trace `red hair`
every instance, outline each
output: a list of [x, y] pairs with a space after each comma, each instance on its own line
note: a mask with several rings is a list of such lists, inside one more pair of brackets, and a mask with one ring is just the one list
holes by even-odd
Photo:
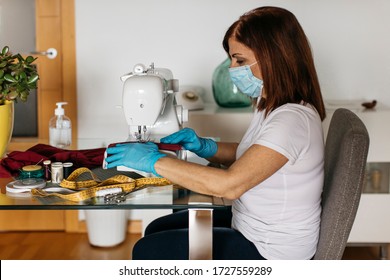
[[248, 47], [254, 52], [256, 59], [260, 62], [266, 98], [257, 104], [259, 110], [266, 110], [266, 114], [286, 103], [308, 103], [314, 106], [320, 116], [321, 120], [325, 119], [326, 114], [319, 83], [309, 42], [302, 28], [294, 15], [290, 12], [284, 9], [275, 7], [259, 7], [243, 15], [235, 22], [230, 26], [225, 35], [223, 42], [223, 46], [226, 52], [229, 53], [228, 39], [232, 38]]

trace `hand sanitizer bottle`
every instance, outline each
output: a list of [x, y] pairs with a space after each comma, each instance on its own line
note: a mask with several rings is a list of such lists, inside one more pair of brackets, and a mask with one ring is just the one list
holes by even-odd
[[49, 144], [52, 146], [63, 149], [69, 148], [71, 144], [72, 139], [71, 132], [71, 121], [64, 113], [64, 109], [62, 106], [67, 104], [67, 102], [56, 102], [57, 107], [55, 110], [55, 116], [50, 119], [49, 126]]

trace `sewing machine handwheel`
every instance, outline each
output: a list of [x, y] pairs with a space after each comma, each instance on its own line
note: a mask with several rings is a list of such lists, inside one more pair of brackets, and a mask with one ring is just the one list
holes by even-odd
[[138, 74], [143, 73], [146, 71], [146, 66], [140, 63], [138, 64], [136, 64], [133, 69], [133, 72]]

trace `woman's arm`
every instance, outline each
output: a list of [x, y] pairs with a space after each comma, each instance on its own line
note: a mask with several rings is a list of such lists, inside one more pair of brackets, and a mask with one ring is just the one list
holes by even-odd
[[237, 143], [218, 143], [211, 139], [207, 138], [199, 137], [193, 129], [187, 127], [160, 139], [161, 143], [172, 144], [179, 144], [183, 146], [183, 148], [194, 153], [200, 157], [205, 158], [214, 163], [218, 163], [222, 164], [226, 166], [230, 166], [235, 160], [236, 156], [236, 152], [238, 145]]
[[[173, 182], [186, 188], [201, 193], [231, 199], [237, 199], [248, 190], [262, 182], [273, 174], [289, 161], [287, 158], [281, 154], [269, 148], [259, 145], [252, 145], [246, 152], [227, 169], [221, 169], [204, 166], [171, 158], [165, 157], [161, 158], [155, 163], [154, 167], [157, 173]], [[229, 161], [231, 158], [231, 153], [233, 146], [229, 147], [222, 143], [222, 147], [213, 158]]]
[[238, 145], [238, 143], [232, 143], [218, 142], [217, 145], [218, 145], [218, 149], [216, 154], [212, 157], [206, 159], [213, 163], [218, 163], [228, 167], [229, 166], [235, 162], [236, 158], [236, 152]]

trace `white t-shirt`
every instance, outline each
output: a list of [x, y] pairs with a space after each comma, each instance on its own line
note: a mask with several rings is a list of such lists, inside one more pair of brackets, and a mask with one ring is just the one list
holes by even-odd
[[324, 157], [324, 144], [321, 120], [316, 110], [311, 105], [291, 104], [286, 104], [271, 112], [265, 119], [264, 110], [260, 112], [255, 112], [253, 119], [236, 152], [237, 160], [252, 144], [258, 144], [272, 149], [288, 157], [288, 161], [283, 167], [270, 177], [258, 185], [249, 190], [238, 199], [234, 200], [232, 208], [233, 214], [232, 227], [238, 230], [249, 240], [255, 244], [261, 255], [267, 259], [310, 259], [315, 253], [319, 235], [321, 207], [320, 206], [324, 175], [323, 165]]

